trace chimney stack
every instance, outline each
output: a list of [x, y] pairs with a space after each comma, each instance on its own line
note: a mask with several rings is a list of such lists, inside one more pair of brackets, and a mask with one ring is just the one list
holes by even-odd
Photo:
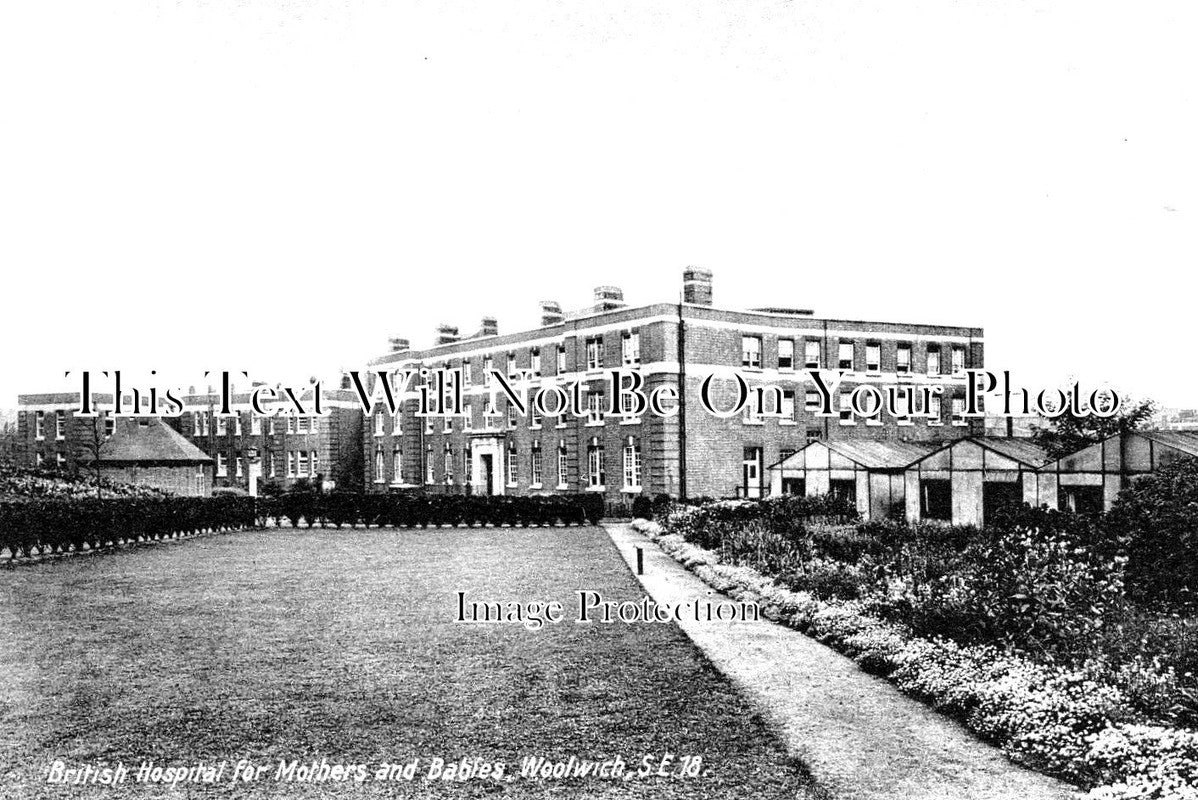
[[712, 306], [712, 271], [692, 267], [685, 270], [683, 276], [683, 301], [688, 304], [708, 306]]
[[389, 340], [390, 352], [395, 353], [404, 352], [410, 350], [410, 342], [408, 339], [399, 337], [391, 337]]
[[599, 286], [594, 289], [595, 311], [608, 311], [620, 308], [625, 306], [622, 289], [612, 286]]
[[437, 327], [436, 345], [440, 346], [457, 342], [460, 339], [458, 327], [447, 324], [442, 324]]
[[478, 336], [482, 337], [493, 336], [497, 336], [499, 332], [497, 319], [493, 317], [483, 317], [481, 323], [481, 329]]
[[540, 301], [541, 315], [541, 326], [546, 327], [560, 324], [566, 320], [559, 303], [555, 301]]

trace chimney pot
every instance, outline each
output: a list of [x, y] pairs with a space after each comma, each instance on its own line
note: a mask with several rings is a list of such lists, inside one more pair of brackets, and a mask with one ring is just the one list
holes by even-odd
[[712, 306], [712, 271], [693, 267], [688, 267], [683, 274], [683, 302], [690, 304], [708, 306]]

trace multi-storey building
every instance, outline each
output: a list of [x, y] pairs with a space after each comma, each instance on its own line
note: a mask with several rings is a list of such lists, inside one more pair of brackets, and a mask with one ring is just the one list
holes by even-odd
[[170, 422], [214, 461], [214, 487], [238, 487], [256, 495], [266, 482], [285, 490], [301, 480], [326, 488], [360, 489], [363, 483], [361, 455], [362, 410], [355, 393], [342, 389], [322, 391], [323, 416], [290, 414], [263, 416], [252, 413], [250, 392], [233, 393], [229, 409], [232, 415], [221, 415], [221, 396], [217, 393], [192, 393], [181, 398], [186, 408], [184, 413]]
[[[371, 370], [461, 369], [464, 416], [418, 417], [416, 400], [408, 399], [394, 416], [376, 406], [364, 429], [364, 461], [368, 489], [419, 487], [490, 493], [602, 492], [612, 501], [642, 493], [690, 496], [757, 496], [767, 491], [766, 468], [815, 439], [854, 437], [919, 440], [953, 438], [981, 430], [981, 423], [964, 419], [965, 369], [983, 366], [982, 332], [980, 328], [822, 319], [808, 311], [770, 307], [739, 312], [713, 306], [711, 272], [686, 270], [682, 302], [629, 307], [616, 287], [598, 287], [593, 307], [565, 315], [557, 303], [543, 302], [541, 328], [500, 336], [494, 319], [485, 319], [479, 334], [462, 339], [454, 326], [441, 326], [434, 347], [413, 351], [405, 339], [393, 339], [391, 352], [370, 362]], [[834, 417], [816, 415], [820, 394], [804, 376], [809, 369], [845, 370], [839, 399], [861, 383], [938, 387], [914, 413], [926, 412], [931, 419], [897, 418], [884, 414], [866, 420], [841, 409]], [[584, 414], [550, 418], [531, 409], [522, 417], [490, 381], [492, 369], [514, 377], [526, 371], [531, 390], [548, 385], [586, 384]], [[673, 415], [612, 413], [608, 372], [618, 368], [638, 371], [646, 393], [668, 386], [680, 395]], [[731, 409], [738, 374], [750, 387], [771, 388], [732, 416], [720, 416], [705, 408], [700, 397], [704, 381], [712, 375], [712, 407], [721, 412]]]
[[[363, 485], [361, 456], [362, 410], [355, 393], [342, 389], [322, 391], [324, 414], [320, 416], [284, 415], [265, 417], [251, 413], [249, 392], [232, 394], [229, 416], [220, 415], [221, 399], [218, 393], [190, 393], [180, 398], [186, 408], [181, 415], [164, 420], [213, 460], [213, 488], [235, 487], [256, 494], [267, 481], [286, 489], [302, 479], [324, 486], [358, 489]], [[78, 417], [79, 393], [19, 395], [16, 461], [23, 464], [76, 472], [112, 436], [115, 420], [106, 413], [87, 418]], [[111, 408], [112, 395], [93, 394], [93, 403], [100, 408]]]

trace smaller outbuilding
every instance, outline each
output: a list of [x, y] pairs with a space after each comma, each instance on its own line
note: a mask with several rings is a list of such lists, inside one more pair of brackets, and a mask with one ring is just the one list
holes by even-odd
[[818, 440], [810, 443], [770, 468], [771, 495], [794, 494], [812, 496], [831, 494], [853, 502], [864, 519], [880, 519], [903, 513], [907, 503], [904, 473], [909, 465], [928, 454], [938, 444], [898, 440], [843, 439], [830, 441]]
[[961, 525], [982, 525], [1000, 506], [1024, 502], [1039, 506], [1037, 471], [1050, 460], [1046, 450], [1028, 439], [1020, 438], [973, 436], [947, 443], [912, 463], [905, 472], [906, 518], [911, 521], [929, 520]]
[[1198, 456], [1198, 431], [1133, 431], [1115, 435], [1043, 466], [1038, 473], [1038, 502], [1053, 508], [1082, 512], [1108, 511], [1121, 490], [1137, 477], [1150, 473], [1181, 458]]
[[212, 490], [213, 462], [206, 454], [158, 418], [117, 419], [111, 433], [99, 447], [99, 462], [101, 474], [112, 481], [160, 489], [181, 496], [209, 496]]

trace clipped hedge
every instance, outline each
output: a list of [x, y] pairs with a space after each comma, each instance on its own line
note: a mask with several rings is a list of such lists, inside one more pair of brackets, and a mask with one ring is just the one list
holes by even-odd
[[477, 496], [410, 493], [406, 494], [377, 494], [334, 492], [328, 494], [294, 493], [261, 500], [263, 516], [274, 517], [280, 525], [289, 524], [293, 527], [325, 525], [335, 527], [417, 527], [507, 525], [515, 527], [595, 524], [603, 518], [604, 509], [603, 496], [596, 494], [580, 494], [545, 496]]
[[43, 500], [0, 503], [0, 550], [8, 550], [10, 560], [24, 556], [110, 548], [121, 544], [189, 536], [203, 532], [237, 530], [259, 525], [254, 498], [236, 497], [212, 497], [208, 498], [144, 498]]

